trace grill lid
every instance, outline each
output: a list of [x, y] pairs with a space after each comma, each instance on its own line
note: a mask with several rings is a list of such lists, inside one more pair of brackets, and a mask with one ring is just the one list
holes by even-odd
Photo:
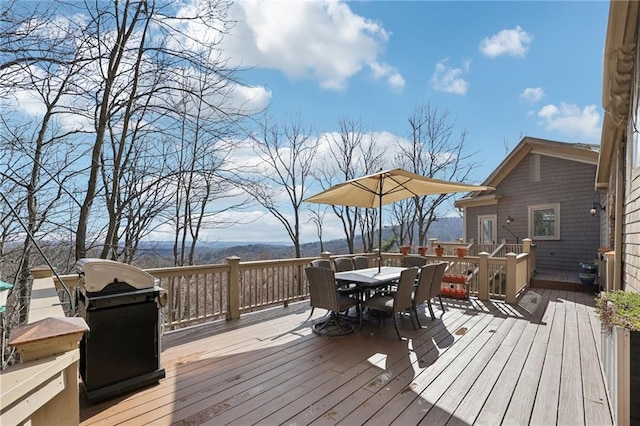
[[144, 289], [154, 287], [156, 280], [152, 275], [134, 266], [110, 260], [93, 258], [83, 258], [76, 261], [76, 269], [87, 292], [99, 292], [109, 285], [115, 282], [127, 284], [135, 289]]

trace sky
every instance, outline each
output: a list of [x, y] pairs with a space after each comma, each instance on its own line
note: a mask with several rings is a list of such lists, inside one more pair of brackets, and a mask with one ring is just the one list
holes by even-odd
[[[427, 102], [450, 115], [459, 131], [466, 130], [468, 143], [477, 165], [470, 179], [479, 184], [492, 172], [524, 136], [567, 142], [599, 144], [603, 113], [601, 105], [603, 53], [609, 3], [602, 1], [497, 1], [447, 2], [425, 1], [243, 1], [236, 2], [232, 15], [239, 21], [227, 40], [227, 51], [234, 62], [252, 69], [242, 74], [245, 83], [253, 87], [269, 105], [269, 115], [276, 117], [298, 114], [319, 133], [336, 131], [338, 120], [345, 117], [361, 120], [364, 128], [380, 134], [408, 135], [407, 118], [416, 107]], [[216, 238], [223, 240], [247, 240], [288, 241], [284, 229], [272, 218], [254, 209], [255, 223], [216, 231]], [[315, 229], [308, 223], [302, 230], [302, 242], [317, 241]], [[335, 223], [325, 229], [325, 239], [341, 238], [340, 226]]]
[[[386, 152], [389, 169], [395, 141], [409, 136], [408, 118], [417, 107], [427, 104], [447, 114], [457, 133], [466, 132], [466, 142], [476, 165], [469, 177], [471, 183], [482, 183], [524, 136], [567, 142], [599, 144], [603, 113], [601, 105], [603, 53], [609, 6], [607, 1], [430, 1], [236, 0], [229, 11], [229, 19], [236, 22], [220, 46], [231, 64], [244, 70], [238, 73], [237, 101], [254, 109], [268, 108], [268, 115], [281, 123], [291, 122], [291, 117], [297, 117], [311, 128], [318, 139], [338, 132], [340, 119], [360, 120], [363, 129], [388, 145]], [[243, 222], [226, 229], [213, 229], [203, 236], [208, 241], [278, 242], [291, 243], [284, 228], [272, 215], [254, 206], [242, 212], [230, 212], [231, 219]], [[29, 114], [41, 113], [42, 107], [32, 93], [16, 94], [21, 109]], [[324, 222], [324, 240], [343, 238], [342, 227], [330, 212]], [[318, 241], [315, 225], [304, 222], [301, 231], [302, 243]], [[164, 239], [173, 234], [168, 225], [159, 227], [149, 238]], [[174, 4], [187, 10], [200, 0], [183, 0]], [[256, 164], [257, 160], [240, 149], [244, 164]], [[195, 27], [190, 32], [201, 37], [208, 36]], [[304, 196], [309, 197], [322, 189], [317, 186]], [[288, 214], [285, 201], [281, 208]]]

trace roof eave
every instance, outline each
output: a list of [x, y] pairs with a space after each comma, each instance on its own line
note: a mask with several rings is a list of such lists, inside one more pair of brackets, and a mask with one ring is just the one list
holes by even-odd
[[603, 93], [602, 104], [605, 111], [601, 136], [601, 145], [595, 184], [597, 188], [606, 188], [609, 183], [613, 158], [616, 145], [624, 135], [627, 127], [630, 108], [635, 60], [636, 39], [638, 30], [638, 23], [639, 3], [635, 1], [611, 1], [610, 6], [605, 45], [603, 68]]

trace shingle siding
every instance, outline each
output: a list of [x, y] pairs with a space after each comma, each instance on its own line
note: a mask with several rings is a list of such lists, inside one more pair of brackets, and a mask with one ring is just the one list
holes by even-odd
[[623, 269], [625, 289], [640, 292], [640, 169], [636, 168], [631, 173], [629, 193], [625, 200], [623, 242], [624, 246], [623, 251]]
[[[498, 240], [505, 239], [509, 242], [515, 242], [515, 238], [507, 230], [511, 230], [518, 238], [518, 243], [529, 236], [529, 206], [560, 203], [560, 240], [533, 240], [537, 247], [537, 269], [542, 270], [562, 270], [579, 272], [579, 263], [596, 259], [597, 249], [600, 245], [600, 223], [598, 218], [590, 215], [591, 204], [599, 200], [599, 196], [594, 187], [596, 165], [542, 155], [537, 159], [533, 157], [538, 154], [528, 154], [496, 187], [496, 192], [500, 197], [497, 206], [473, 207], [467, 208], [467, 239], [472, 235], [477, 236], [477, 217], [481, 214], [497, 214]], [[535, 181], [535, 161], [540, 163], [539, 181]], [[514, 221], [507, 225], [507, 216], [514, 217]]]

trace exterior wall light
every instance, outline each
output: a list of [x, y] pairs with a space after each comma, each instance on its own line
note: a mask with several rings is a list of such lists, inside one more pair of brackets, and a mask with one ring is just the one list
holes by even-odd
[[511, 224], [510, 223], [515, 221], [515, 219], [513, 217], [509, 216], [507, 218], [507, 224]]

